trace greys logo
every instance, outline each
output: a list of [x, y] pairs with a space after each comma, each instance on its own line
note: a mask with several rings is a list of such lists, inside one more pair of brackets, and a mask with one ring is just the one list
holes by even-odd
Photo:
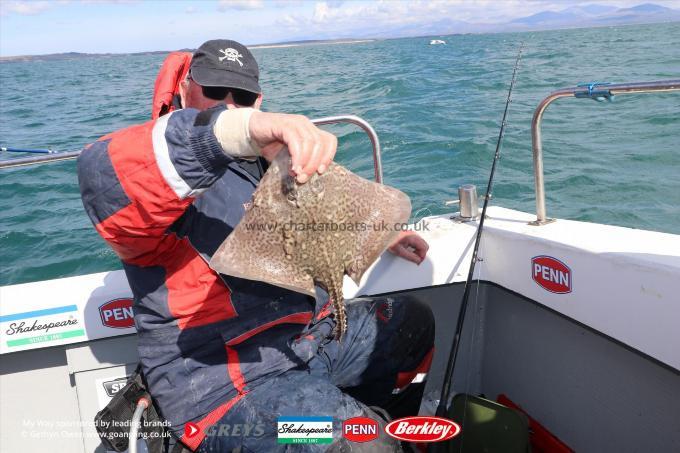
[[207, 436], [227, 437], [232, 436], [236, 437], [247, 436], [260, 437], [264, 435], [265, 423], [237, 423], [231, 424], [225, 423], [217, 424], [213, 425], [205, 431]]

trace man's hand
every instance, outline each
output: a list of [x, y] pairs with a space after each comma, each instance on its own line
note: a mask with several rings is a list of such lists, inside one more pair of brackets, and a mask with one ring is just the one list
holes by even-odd
[[327, 169], [334, 157], [337, 146], [337, 138], [332, 134], [318, 128], [306, 117], [299, 115], [295, 115], [255, 111], [250, 118], [249, 127], [250, 137], [261, 149], [262, 156], [269, 161], [273, 160], [276, 154], [286, 145], [291, 155], [292, 169], [299, 183], [304, 183], [316, 172], [321, 174]]
[[391, 253], [418, 264], [422, 263], [427, 253], [429, 246], [423, 238], [413, 231], [402, 231], [394, 242], [390, 245], [388, 249]]

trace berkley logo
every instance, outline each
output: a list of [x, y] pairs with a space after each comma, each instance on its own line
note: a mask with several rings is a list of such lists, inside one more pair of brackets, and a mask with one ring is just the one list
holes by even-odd
[[118, 299], [112, 300], [100, 306], [99, 309], [100, 314], [103, 325], [112, 328], [128, 328], [134, 326], [133, 300], [129, 298]]
[[368, 417], [353, 417], [343, 422], [343, 436], [350, 441], [355, 442], [368, 442], [377, 439], [379, 435], [378, 430], [378, 422]]
[[115, 380], [103, 382], [103, 386], [107, 396], [112, 397], [116, 394], [122, 389], [124, 388], [127, 383], [127, 378], [126, 377], [122, 378], [119, 378]]
[[543, 255], [544, 256], [537, 256], [532, 258], [532, 278], [537, 284], [548, 291], [559, 294], [564, 294], [572, 292], [572, 276], [570, 268], [566, 264], [555, 258]]
[[460, 433], [461, 429], [459, 425], [451, 420], [439, 417], [425, 416], [413, 416], [395, 420], [388, 424], [385, 428], [386, 433], [392, 437], [402, 441], [417, 442], [438, 442], [448, 440], [454, 437]]

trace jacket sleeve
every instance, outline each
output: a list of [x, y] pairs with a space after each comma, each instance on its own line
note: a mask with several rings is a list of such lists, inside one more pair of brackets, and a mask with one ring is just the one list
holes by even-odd
[[112, 247], [123, 261], [141, 266], [153, 264], [177, 242], [168, 239], [168, 228], [181, 216], [196, 197], [222, 176], [232, 159], [224, 153], [213, 131], [214, 122], [222, 109], [212, 109], [200, 112], [191, 108], [170, 113], [154, 121], [126, 129], [104, 137], [84, 150], [78, 160], [78, 177], [84, 207], [98, 232]]

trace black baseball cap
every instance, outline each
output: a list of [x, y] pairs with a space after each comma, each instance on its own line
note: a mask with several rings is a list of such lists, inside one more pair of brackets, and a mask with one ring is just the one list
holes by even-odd
[[261, 93], [261, 88], [259, 84], [259, 67], [254, 57], [246, 47], [236, 41], [219, 39], [207, 41], [196, 50], [193, 55], [190, 68], [190, 76], [199, 85], [209, 87], [224, 87], [240, 89], [254, 93]]

